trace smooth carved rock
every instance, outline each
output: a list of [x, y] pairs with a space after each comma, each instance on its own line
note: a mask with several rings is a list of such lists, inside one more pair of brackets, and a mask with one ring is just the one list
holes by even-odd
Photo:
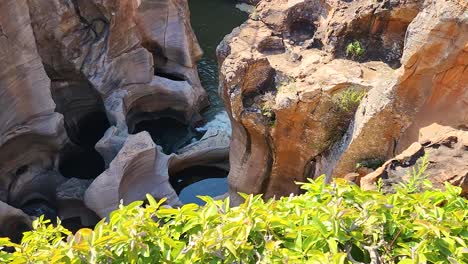
[[[147, 85], [128, 86], [128, 92], [124, 98], [124, 106], [126, 110], [126, 117], [129, 128], [129, 131], [133, 131], [136, 123], [146, 118], [144, 114], [149, 114], [153, 113], [158, 116], [158, 113], [170, 112], [177, 113], [172, 115], [176, 119], [178, 119], [182, 122], [191, 121], [196, 113], [194, 106], [198, 96], [190, 87], [190, 85], [185, 81], [173, 81], [162, 77], [154, 76], [152, 82]], [[156, 105], [155, 101], [159, 101]]]
[[[49, 200], [54, 198], [49, 196], [50, 192], [49, 188], [41, 189], [41, 187], [47, 187], [47, 184], [38, 183], [38, 179], [47, 180], [48, 170], [53, 169], [58, 152], [66, 139], [62, 116], [54, 111], [55, 105], [50, 93], [50, 81], [46, 74], [37, 50], [31, 25], [28, 6], [26, 1], [8, 1], [0, 2], [0, 104], [2, 108], [0, 116], [0, 200], [20, 206], [27, 202], [26, 196], [43, 195]], [[49, 184], [51, 189], [55, 185]]]
[[230, 136], [226, 131], [213, 129], [209, 129], [200, 140], [193, 143], [181, 149], [171, 158], [169, 166], [169, 174], [172, 175], [187, 168], [199, 165], [217, 167], [229, 171], [229, 166], [228, 162], [229, 158], [229, 152]]
[[46, 5], [43, 0], [29, 0], [29, 5], [34, 32], [41, 57], [50, 78], [54, 80], [58, 79], [75, 80], [86, 79], [100, 94], [106, 94], [115, 89], [129, 84], [140, 83], [147, 83], [151, 80], [152, 72], [152, 58], [150, 53], [142, 47], [140, 41], [134, 20], [136, 15], [137, 1], [107, 1], [103, 4], [98, 1], [61, 1], [49, 0]]
[[154, 144], [150, 136], [147, 132], [142, 132], [135, 135], [129, 135], [123, 147], [119, 152], [106, 171], [96, 178], [86, 191], [84, 199], [86, 206], [94, 211], [99, 217], [107, 217], [113, 210], [117, 209], [121, 199], [124, 204], [130, 203], [136, 200], [146, 200], [145, 195], [148, 193], [159, 199], [166, 197], [168, 205], [175, 206], [181, 205], [176, 193], [169, 182], [168, 166], [169, 156], [162, 153], [161, 148]]
[[56, 192], [58, 213], [58, 217], [63, 221], [68, 219], [79, 218], [81, 226], [92, 226], [96, 224], [99, 220], [95, 213], [86, 207], [84, 203], [84, 198], [85, 192], [92, 182], [92, 180], [88, 180], [73, 178], [71, 178], [56, 188]]
[[393, 191], [393, 185], [402, 182], [407, 181], [412, 172], [413, 168], [417, 169], [426, 155], [428, 166], [422, 177], [429, 179], [433, 183], [435, 188], [443, 188], [444, 182], [448, 182], [454, 185], [462, 188], [462, 195], [467, 196], [468, 192], [468, 132], [434, 124], [421, 129], [419, 142], [413, 143], [410, 147], [394, 158], [387, 161], [379, 168], [375, 171], [363, 177], [359, 183], [362, 188], [366, 190], [372, 190], [376, 188], [376, 182], [382, 178], [383, 190], [389, 192]]
[[[89, 172], [99, 173], [105, 165], [109, 169], [91, 187], [98, 185], [107, 178], [120, 180], [111, 183], [108, 197], [98, 194], [98, 201], [110, 202], [104, 206], [115, 208], [121, 198], [126, 202], [144, 198], [146, 192], [154, 193], [158, 199], [168, 195], [171, 204], [178, 204], [178, 199], [168, 183], [168, 156], [162, 154], [150, 139], [130, 136], [136, 122], [156, 119], [163, 113], [170, 113], [169, 117], [178, 120], [188, 127], [201, 120], [200, 110], [207, 105], [207, 98], [198, 78], [196, 64], [202, 53], [190, 25], [187, 0], [154, 1], [150, 0], [108, 0], [104, 1], [90, 0], [6, 0], [0, 2], [0, 103], [2, 110], [0, 117], [0, 200], [33, 215], [44, 213], [53, 218], [57, 215], [65, 220], [74, 220], [79, 217], [82, 225], [92, 225], [96, 220], [94, 213], [84, 204], [82, 196], [89, 182], [81, 179], [67, 179], [62, 176], [92, 178]], [[133, 156], [118, 155], [126, 143], [139, 145], [138, 140], [151, 147], [140, 152], [137, 146]], [[139, 167], [132, 173], [124, 169], [122, 164]], [[108, 208], [94, 208], [103, 216], [109, 213]], [[70, 173], [83, 169], [84, 174]], [[87, 169], [96, 165], [96, 169]]]
[[180, 81], [187, 81], [193, 88], [195, 99], [194, 105], [198, 109], [206, 107], [208, 102], [206, 93], [201, 84], [198, 75], [196, 62], [201, 58], [203, 52], [200, 47], [190, 24], [190, 13], [187, 0], [144, 0], [139, 7], [136, 19], [137, 25], [142, 37], [142, 43], [153, 55], [155, 62], [155, 71], [157, 75]]
[[[396, 151], [406, 148], [416, 139], [418, 129], [433, 122], [462, 128], [467, 126], [468, 108], [464, 99], [468, 94], [465, 70], [467, 64], [466, 55], [467, 29], [466, 10], [456, 1], [435, 1], [431, 4], [420, 1], [393, 2], [372, 4], [368, 1], [324, 1], [304, 0], [292, 1], [281, 0], [277, 1], [260, 1], [256, 8], [257, 14], [226, 37], [217, 50], [220, 67], [220, 89], [232, 120], [233, 132], [230, 154], [230, 172], [229, 176], [230, 194], [235, 204], [239, 202], [236, 192], [265, 193], [265, 198], [301, 192], [294, 182], [324, 174], [328, 177], [342, 177], [356, 170], [356, 164], [371, 159], [385, 160], [393, 156]], [[361, 57], [346, 55], [346, 46], [357, 39], [367, 52]]]

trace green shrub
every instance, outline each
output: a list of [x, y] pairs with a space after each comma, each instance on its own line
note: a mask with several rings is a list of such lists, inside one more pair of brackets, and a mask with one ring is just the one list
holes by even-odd
[[202, 197], [207, 203], [205, 207], [189, 204], [177, 209], [165, 208], [148, 195], [148, 205], [142, 207], [143, 202], [135, 202], [127, 206], [122, 206], [110, 215], [109, 221], [100, 221], [93, 230], [83, 228], [74, 235], [59, 225], [55, 227], [42, 218], [34, 222], [34, 231], [25, 233], [21, 244], [14, 244], [5, 239], [0, 239], [0, 245], [16, 248], [14, 253], [0, 252], [0, 261], [19, 263], [362, 263], [467, 263], [468, 255], [468, 201], [459, 196], [460, 189], [447, 184], [445, 191], [431, 190], [415, 193], [408, 189], [399, 187], [396, 193], [387, 195], [374, 191], [363, 191], [357, 186], [338, 180], [330, 184], [324, 184], [323, 178], [302, 185], [305, 194], [265, 202], [261, 197], [244, 195], [246, 201], [238, 207], [228, 207], [229, 201], [215, 201], [208, 197]]
[[347, 113], [354, 113], [357, 109], [360, 103], [364, 97], [367, 93], [367, 91], [362, 89], [353, 88], [349, 88], [340, 93], [333, 98], [335, 106], [337, 107], [340, 112]]
[[346, 54], [349, 58], [349, 56], [355, 59], [360, 57], [364, 55], [365, 51], [365, 49], [359, 41], [355, 40], [347, 45], [346, 48]]

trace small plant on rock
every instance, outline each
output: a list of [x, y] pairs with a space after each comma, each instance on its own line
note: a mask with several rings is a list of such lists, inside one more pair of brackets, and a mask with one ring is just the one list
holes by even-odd
[[365, 48], [363, 46], [360, 41], [355, 40], [347, 45], [346, 50], [346, 54], [347, 56], [352, 58], [353, 59], [357, 59], [363, 56], [365, 52]]
[[365, 90], [353, 88], [349, 88], [334, 98], [334, 101], [339, 110], [340, 110], [347, 113], [356, 111], [357, 108], [364, 97], [367, 93]]
[[332, 100], [333, 106], [333, 110], [335, 117], [334, 121], [331, 125], [335, 127], [335, 128], [329, 137], [328, 142], [329, 147], [331, 147], [343, 137], [347, 130], [349, 126], [350, 122], [360, 103], [364, 97], [367, 93], [367, 91], [359, 88], [351, 87], [333, 96]]
[[262, 102], [260, 110], [262, 115], [268, 118], [269, 119], [275, 119], [274, 106], [275, 108], [275, 96], [273, 93], [269, 92], [262, 97]]

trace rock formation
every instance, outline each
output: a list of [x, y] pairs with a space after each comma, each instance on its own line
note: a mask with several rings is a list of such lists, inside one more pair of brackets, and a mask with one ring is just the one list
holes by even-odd
[[379, 179], [382, 179], [382, 186], [383, 190], [389, 192], [393, 190], [394, 184], [405, 181], [416, 172], [422, 171], [420, 178], [430, 180], [436, 188], [444, 188], [444, 182], [448, 182], [454, 185], [462, 188], [462, 195], [468, 196], [468, 132], [434, 124], [421, 129], [419, 137], [419, 142], [413, 143], [410, 147], [394, 158], [389, 160], [373, 172], [360, 179], [355, 179], [364, 190], [375, 189]]
[[[465, 2], [457, 0], [368, 1], [310, 0], [244, 0], [256, 6], [249, 20], [226, 37], [217, 50], [220, 66], [220, 91], [232, 123], [232, 135], [213, 126], [199, 127], [204, 122], [200, 112], [209, 104], [197, 73], [197, 64], [202, 52], [190, 24], [187, 0], [1, 0], [0, 5], [0, 182], [0, 235], [19, 240], [22, 231], [29, 229], [33, 217], [43, 215], [53, 220], [58, 217], [72, 230], [85, 226], [92, 226], [120, 205], [144, 198], [147, 192], [158, 198], [167, 198], [167, 205], [178, 207], [181, 203], [177, 195], [184, 177], [193, 171], [229, 171], [230, 195], [234, 204], [241, 202], [237, 192], [264, 194], [266, 198], [301, 192], [295, 182], [325, 174], [327, 178], [351, 176], [365, 188], [371, 188], [378, 177], [387, 180], [386, 184], [402, 179], [406, 169], [427, 153], [432, 164], [427, 172], [436, 184], [449, 181], [462, 187], [466, 195], [466, 132], [457, 131], [468, 129], [468, 47], [468, 16]], [[444, 137], [426, 136], [430, 130], [420, 130], [433, 123], [443, 124]], [[388, 162], [383, 162], [411, 145], [410, 149]], [[457, 166], [445, 168], [447, 158]]]
[[150, 193], [159, 198], [167, 197], [170, 205], [181, 205], [169, 181], [169, 170], [180, 170], [169, 164], [174, 163], [181, 169], [196, 165], [221, 166], [226, 170], [229, 140], [219, 131], [211, 131], [198, 143], [192, 143], [205, 135], [194, 130], [202, 121], [200, 113], [208, 104], [207, 96], [198, 77], [196, 64], [202, 53], [190, 24], [190, 14], [186, 0], [102, 0], [6, 0], [0, 2], [0, 126], [0, 236], [19, 238], [23, 230], [29, 228], [31, 216], [45, 215], [53, 220], [58, 216], [71, 229], [93, 225], [118, 205], [121, 199], [126, 203], [139, 199], [145, 199], [145, 194]]
[[341, 177], [356, 170], [356, 165], [371, 160], [385, 161], [417, 140], [419, 129], [434, 122], [465, 130], [468, 124], [468, 83], [466, 71], [467, 59], [468, 24], [466, 6], [463, 1], [422, 0], [418, 1], [339, 1], [327, 0], [259, 1], [249, 20], [226, 37], [217, 50], [220, 66], [220, 90], [232, 120], [233, 134], [231, 143], [229, 184], [234, 203], [239, 203], [237, 192], [252, 193], [264, 193], [266, 197], [301, 192], [295, 182], [326, 173], [328, 178]]

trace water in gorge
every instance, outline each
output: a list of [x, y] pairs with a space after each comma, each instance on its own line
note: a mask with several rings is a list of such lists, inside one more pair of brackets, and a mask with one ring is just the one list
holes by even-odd
[[[189, 4], [191, 13], [191, 23], [204, 54], [198, 65], [198, 70], [201, 82], [208, 94], [211, 105], [203, 114], [204, 117], [209, 123], [205, 126], [216, 127], [217, 129], [230, 130], [230, 122], [225, 110], [224, 105], [218, 94], [218, 67], [216, 55], [216, 48], [223, 38], [228, 34], [236, 27], [242, 24], [248, 18], [248, 14], [237, 9], [233, 0], [189, 0]], [[185, 187], [177, 191], [180, 195], [181, 201], [185, 203], [204, 203], [195, 196], [200, 195], [218, 196], [226, 193], [228, 188], [226, 176], [229, 172], [209, 167], [193, 169], [190, 173], [182, 173], [182, 175], [177, 175], [174, 179], [177, 190], [177, 185]]]
[[204, 55], [198, 65], [199, 74], [203, 87], [207, 90], [211, 104], [209, 108], [203, 115], [210, 121], [220, 112], [224, 110], [224, 106], [222, 101], [218, 95], [218, 68], [216, 54], [216, 48], [223, 38], [233, 30], [247, 20], [248, 14], [237, 9], [234, 0], [189, 0], [192, 27], [194, 30], [201, 47], [204, 51]]

